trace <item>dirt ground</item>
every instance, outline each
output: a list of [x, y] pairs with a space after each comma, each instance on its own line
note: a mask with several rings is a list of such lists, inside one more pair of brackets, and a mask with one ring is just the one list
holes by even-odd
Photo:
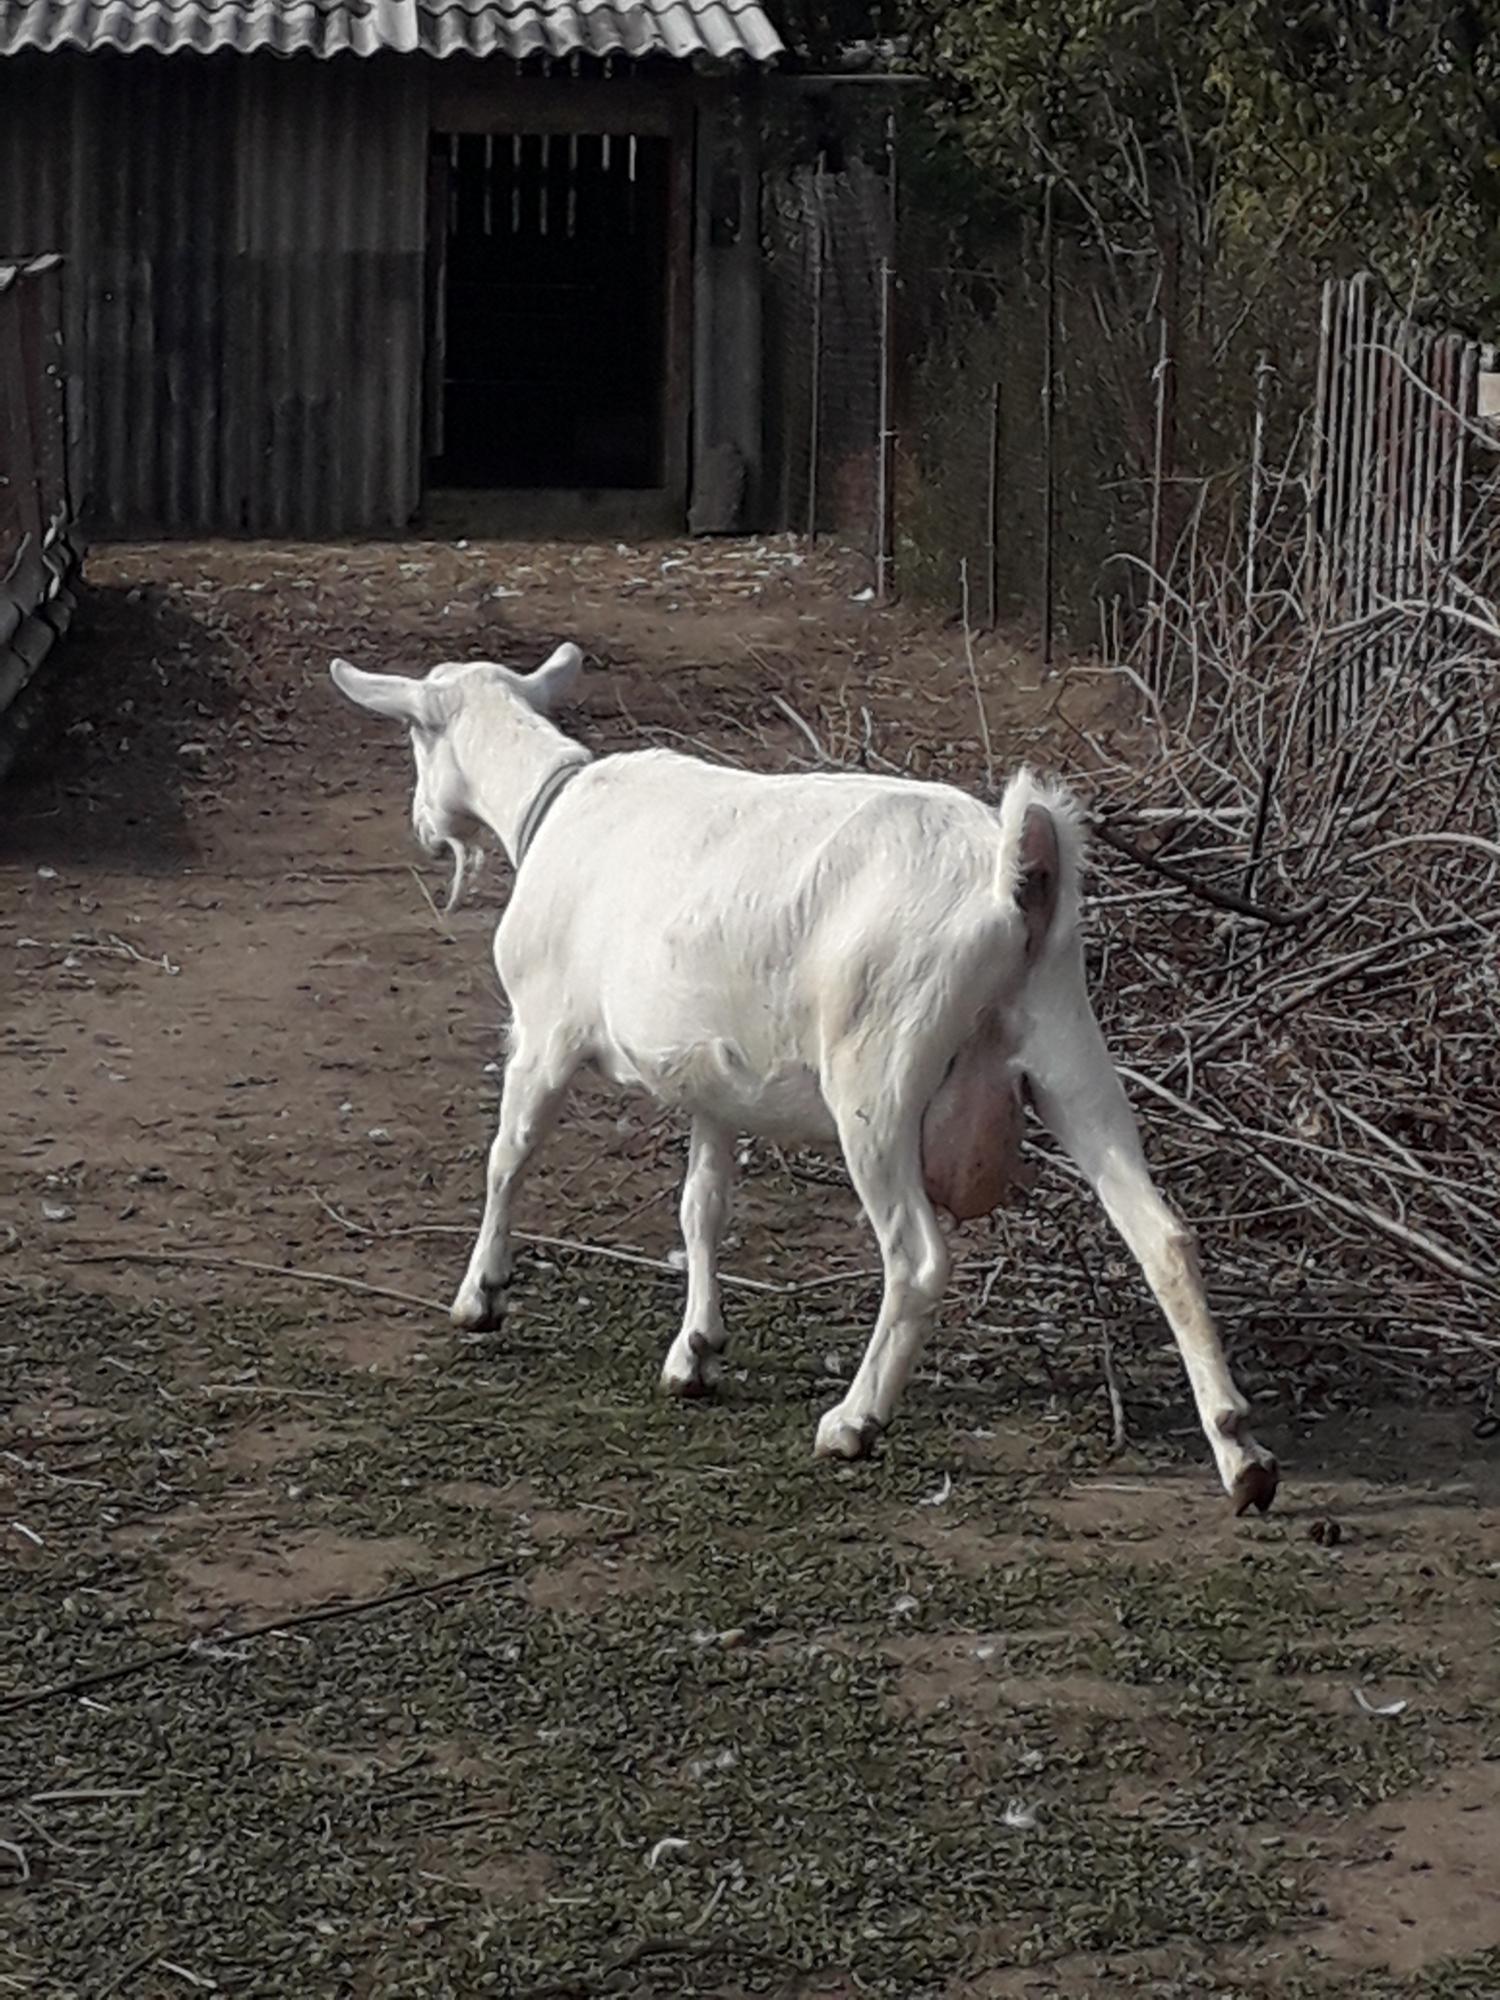
[[[653, 1394], [680, 1303], [669, 1255], [684, 1136], [649, 1108], [585, 1087], [523, 1199], [528, 1248], [503, 1333], [462, 1341], [443, 1318], [476, 1219], [503, 1017], [486, 946], [508, 879], [497, 858], [470, 906], [444, 919], [441, 876], [409, 846], [406, 744], [337, 701], [327, 659], [420, 670], [444, 656], [535, 660], [566, 636], [592, 658], [575, 728], [594, 747], [674, 741], [773, 769], [811, 756], [800, 715], [842, 759], [875, 754], [920, 771], [938, 742], [984, 760], [961, 637], [860, 600], [864, 577], [836, 554], [749, 543], [622, 550], [478, 546], [136, 548], [96, 553], [81, 626], [55, 661], [56, 726], [0, 797], [0, 1994], [78, 1996], [783, 1996], [785, 2000], [1500, 1995], [1500, 1459], [1460, 1413], [1333, 1358], [1314, 1406], [1254, 1347], [1234, 1357], [1287, 1481], [1266, 1522], [1228, 1519], [1163, 1332], [1132, 1278], [1119, 1289], [1132, 1444], [1113, 1459], [1096, 1356], [1064, 1326], [1005, 1325], [1003, 1249], [1044, 1268], [1049, 1249], [1005, 1222], [964, 1232], [964, 1278], [881, 1459], [837, 1470], [810, 1460], [814, 1422], [852, 1368], [874, 1304], [868, 1243], [836, 1170], [820, 1159], [749, 1147], [725, 1263], [738, 1275], [731, 1371], [716, 1402], [679, 1408]], [[997, 755], [1037, 735], [1067, 762], [1077, 720], [1110, 725], [1109, 695], [991, 642], [976, 660]]]

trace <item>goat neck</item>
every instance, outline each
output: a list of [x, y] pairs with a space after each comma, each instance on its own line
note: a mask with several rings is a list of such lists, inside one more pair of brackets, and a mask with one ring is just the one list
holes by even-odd
[[450, 728], [452, 747], [467, 793], [468, 808], [500, 841], [513, 865], [517, 862], [517, 839], [533, 800], [560, 767], [590, 762], [590, 753], [504, 688], [480, 684], [465, 689], [462, 705]]

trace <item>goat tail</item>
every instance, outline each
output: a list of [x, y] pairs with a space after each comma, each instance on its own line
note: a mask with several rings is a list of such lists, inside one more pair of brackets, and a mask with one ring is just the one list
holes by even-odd
[[1034, 962], [1049, 941], [1063, 942], [1076, 930], [1080, 904], [1080, 882], [1085, 846], [1082, 808], [1069, 790], [1058, 783], [1040, 780], [1025, 766], [1008, 781], [998, 811], [1000, 846], [996, 887], [1002, 902], [1017, 909], [1025, 922], [1027, 961]]

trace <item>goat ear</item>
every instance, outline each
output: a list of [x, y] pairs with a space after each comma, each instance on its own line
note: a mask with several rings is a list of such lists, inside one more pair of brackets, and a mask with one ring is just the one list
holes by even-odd
[[421, 681], [403, 676], [365, 672], [340, 658], [331, 663], [330, 671], [333, 682], [349, 700], [377, 715], [410, 724], [432, 726], [436, 718], [434, 691]]
[[559, 646], [548, 659], [520, 682], [519, 687], [529, 705], [539, 713], [550, 714], [565, 702], [575, 686], [583, 667], [583, 654], [576, 644], [566, 643]]

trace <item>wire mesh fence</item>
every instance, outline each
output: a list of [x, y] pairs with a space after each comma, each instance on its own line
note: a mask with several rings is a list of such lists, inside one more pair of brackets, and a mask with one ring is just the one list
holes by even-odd
[[890, 198], [886, 176], [857, 159], [837, 173], [820, 166], [800, 166], [771, 182], [767, 204], [768, 375], [769, 455], [776, 472], [780, 518], [787, 524], [810, 534], [833, 531], [871, 554], [876, 553], [880, 451], [882, 356], [882, 273], [891, 255]]
[[[1119, 262], [1054, 239], [1049, 220], [1015, 225], [979, 257], [959, 254], [947, 219], [897, 201], [893, 172], [856, 159], [837, 172], [804, 165], [773, 179], [766, 192], [767, 450], [779, 523], [807, 533], [832, 532], [876, 562], [878, 583], [889, 555], [903, 592], [958, 610], [963, 597], [977, 620], [1055, 625], [1076, 643], [1097, 636], [1101, 613], [1136, 606], [1147, 594], [1143, 579], [1191, 512], [1190, 489], [1247, 452], [1254, 393], [1243, 332], [1221, 342], [1201, 311], [1190, 335], [1182, 308], [1165, 296], [1157, 261]], [[1239, 392], [1226, 396], [1223, 382], [1240, 369]]]
[[995, 271], [904, 263], [899, 272], [910, 342], [900, 364], [897, 540], [902, 588], [956, 609], [965, 587], [974, 622], [1018, 621], [1040, 629], [1044, 645], [1054, 624], [1077, 640], [1092, 634], [1100, 588], [1125, 589], [1108, 571], [1144, 549], [1143, 461], [1140, 405], [1147, 376], [1134, 324], [1117, 327], [1100, 313], [1099, 294], [1084, 274], [1068, 272], [1042, 242], [1017, 239], [1005, 264]]
[[894, 171], [853, 158], [837, 172], [809, 165], [785, 172], [768, 191], [769, 454], [781, 524], [811, 534], [830, 532], [872, 559], [872, 579], [973, 621], [1020, 627], [1050, 656], [1054, 636], [1117, 659], [1143, 629], [1151, 640], [1135, 663], [1153, 699], [1165, 699], [1194, 672], [1192, 635], [1168, 611], [1169, 573], [1189, 554], [1234, 567], [1243, 645], [1253, 648], [1285, 605], [1271, 579], [1292, 541], [1316, 572], [1319, 599], [1351, 635], [1307, 714], [1309, 754], [1342, 728], [1394, 653], [1380, 609], [1461, 555], [1466, 441], [1473, 427], [1480, 357], [1473, 343], [1420, 327], [1359, 277], [1318, 289], [1304, 272], [1256, 281], [1190, 263], [1173, 233], [1131, 255], [1054, 233], [1050, 202], [975, 253], [944, 217], [896, 199]]

